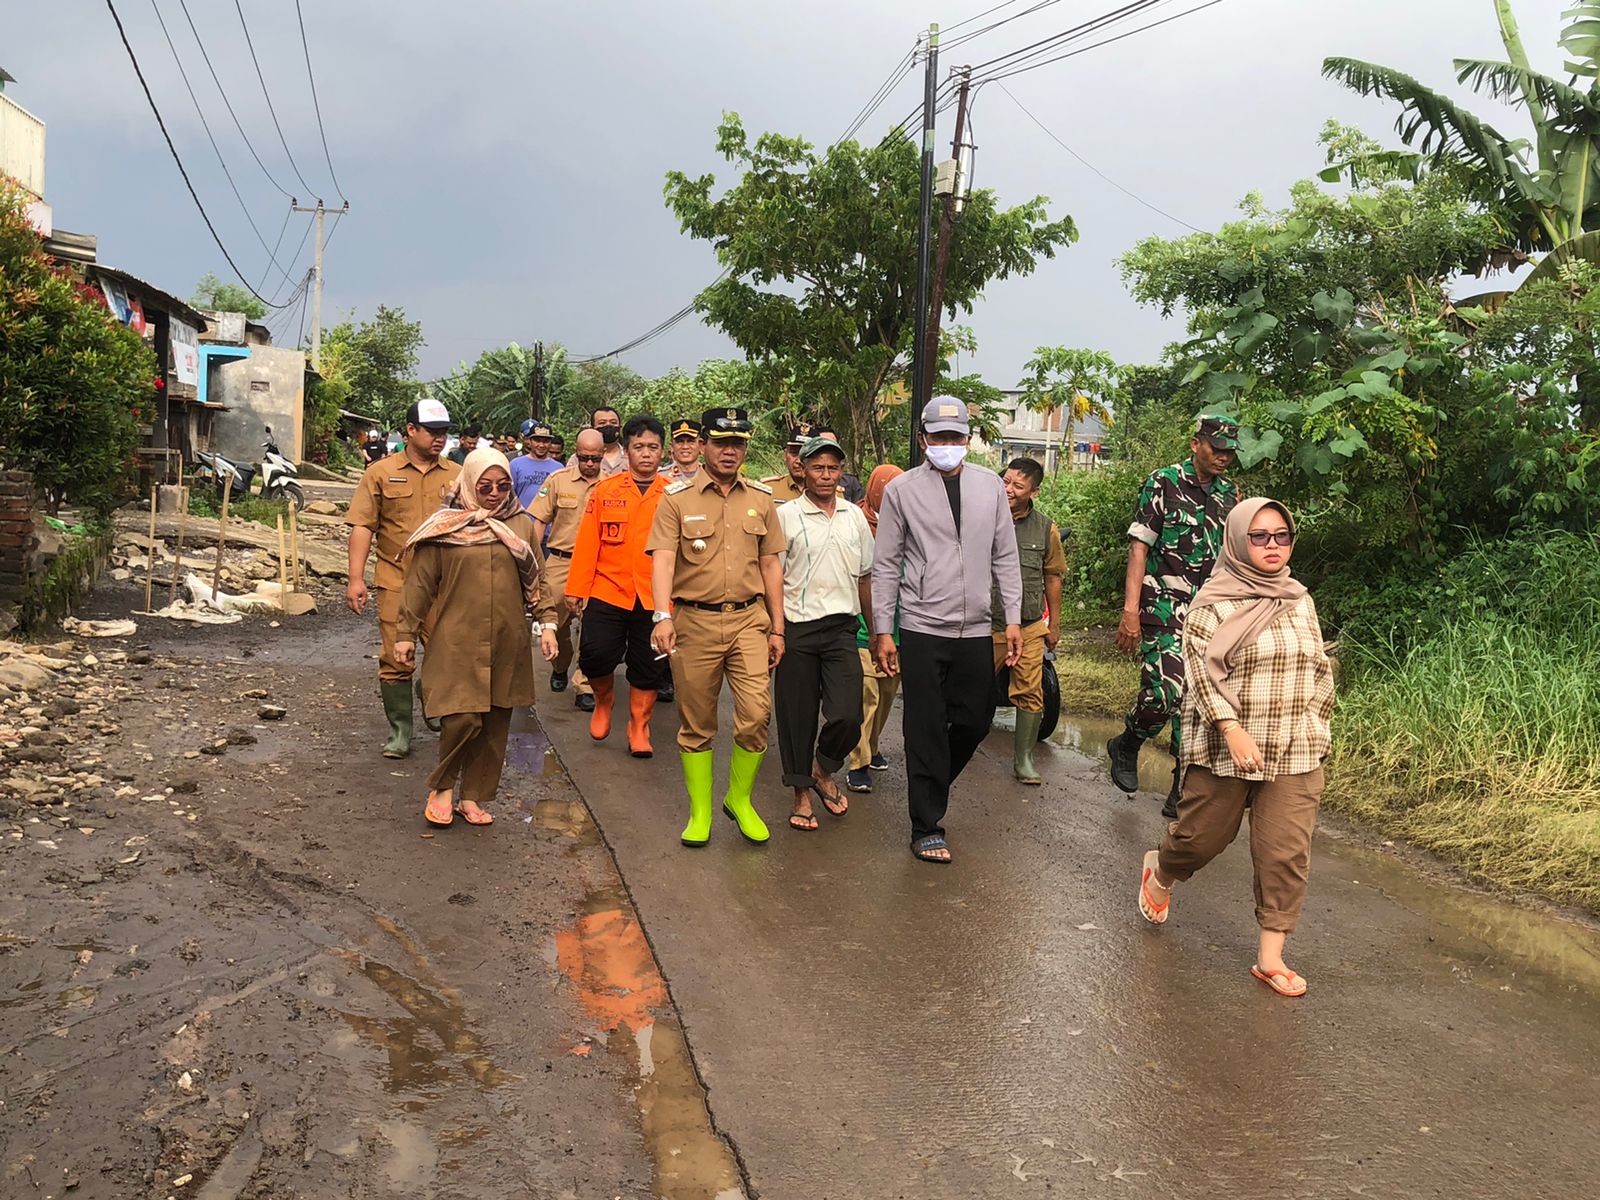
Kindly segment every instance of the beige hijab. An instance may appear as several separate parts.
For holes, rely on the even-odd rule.
[[[504,494],[500,503],[493,511],[483,507],[476,491],[477,480],[490,468],[499,467],[510,476],[509,464],[505,456],[491,447],[480,447],[467,455],[456,481],[444,493],[444,507],[429,516],[406,543],[408,548],[426,540],[437,540],[447,545],[468,546],[488,544],[498,540],[510,550],[517,562],[525,598],[531,604],[537,600],[539,567],[536,555],[529,543],[503,523],[523,510],[513,488]]]
[[[1225,601],[1246,601],[1223,619],[1209,642],[1205,656],[1206,672],[1220,693],[1237,712],[1240,707],[1238,697],[1229,680],[1237,652],[1253,644],[1271,624],[1308,592],[1304,585],[1291,576],[1287,564],[1276,572],[1262,572],[1250,561],[1248,533],[1253,520],[1267,506],[1282,514],[1291,533],[1295,528],[1293,517],[1283,504],[1263,496],[1242,501],[1231,510],[1224,528],[1222,555],[1213,572],[1190,603],[1189,612]]]

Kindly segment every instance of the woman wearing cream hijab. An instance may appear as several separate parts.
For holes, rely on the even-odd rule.
[[[1288,573],[1296,531],[1287,508],[1272,499],[1258,498],[1239,503],[1227,517],[1221,562],[1190,605],[1182,648],[1189,684],[1183,701],[1184,775],[1177,819],[1170,825],[1159,849],[1145,854],[1138,904],[1146,919],[1157,925],[1167,922],[1174,882],[1187,880],[1232,843],[1248,808],[1259,945],[1252,975],[1281,995],[1298,998],[1307,990],[1307,982],[1283,962],[1286,937],[1295,931],[1306,891],[1312,835],[1323,786],[1323,762],[1330,748],[1329,721],[1334,703],[1333,678],[1314,604],[1306,588]]]

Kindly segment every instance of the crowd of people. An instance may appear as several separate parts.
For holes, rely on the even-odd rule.
[[[548,665],[550,692],[573,691],[594,743],[611,739],[619,668],[627,683],[626,752],[653,758],[659,705],[675,705],[677,748],[688,806],[682,845],[706,846],[715,823],[714,752],[723,684],[733,696],[733,741],[720,808],[751,844],[771,837],[757,807],[756,782],[775,723],[791,830],[819,830],[816,802],[834,819],[890,765],[879,743],[899,689],[911,854],[927,864],[953,861],[944,823],[954,784],[988,735],[1000,697],[1016,710],[1011,772],[1018,785],[1037,788],[1046,663],[1058,647],[1067,556],[1061,532],[1037,503],[1045,472],[1031,457],[1012,460],[1000,475],[967,460],[973,430],[965,403],[937,396],[919,413],[919,466],[879,465],[863,487],[832,428],[799,421],[787,431],[784,474],[757,481],[744,471],[754,427],[746,410],[733,406],[673,420],[596,410],[569,460],[552,426],[530,419],[514,455],[468,428],[447,454],[450,414],[434,399],[411,406],[402,448],[370,463],[350,505],[349,606],[359,614],[376,598],[388,757],[410,753],[415,690],[440,743],[423,810],[430,824],[490,824],[513,709],[534,703],[535,653]],[[1230,477],[1239,431],[1231,416],[1202,413],[1185,460],[1150,475],[1134,505],[1119,646],[1140,656],[1142,682],[1121,734],[1107,745],[1112,782],[1128,795],[1137,792],[1140,749],[1169,729],[1174,765],[1160,844],[1139,865],[1138,911],[1155,926],[1169,920],[1173,890],[1233,842],[1248,809],[1260,948],[1251,973],[1282,996],[1303,995],[1307,983],[1282,960],[1303,903],[1333,700],[1332,674],[1312,599],[1288,570],[1296,533],[1288,508],[1268,498],[1244,500]],[[378,553],[370,594],[364,576],[372,548]]]

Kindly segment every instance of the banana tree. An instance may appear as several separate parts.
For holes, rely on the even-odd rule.
[[[1109,425],[1112,407],[1121,395],[1118,381],[1122,368],[1110,355],[1100,351],[1040,346],[1024,368],[1031,373],[1019,382],[1023,406],[1030,411],[1048,414],[1058,409],[1064,412],[1062,444],[1069,470],[1074,446],[1073,432],[1076,423],[1093,415]],[[1062,457],[1058,452],[1056,470],[1061,470]]]
[[[1412,165],[1450,166],[1465,170],[1510,218],[1509,247],[1520,251],[1551,250],[1600,226],[1600,0],[1577,0],[1565,14],[1567,23],[1559,38],[1570,83],[1532,69],[1509,0],[1492,0],[1507,60],[1455,59],[1457,81],[1482,95],[1525,110],[1533,127],[1533,139],[1510,137],[1451,99],[1393,68],[1345,57],[1325,58],[1322,74],[1363,95],[1379,95],[1399,102],[1403,108],[1395,127],[1403,142],[1417,153]]]

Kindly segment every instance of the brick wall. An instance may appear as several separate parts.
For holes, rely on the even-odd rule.
[[[37,543],[33,522],[34,496],[32,477],[27,471],[0,471],[0,604],[14,603],[21,598],[27,588]]]

